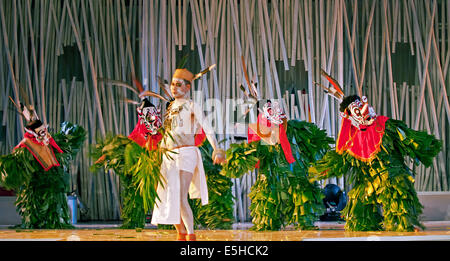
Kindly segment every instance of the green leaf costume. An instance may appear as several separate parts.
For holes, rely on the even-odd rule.
[[[160,169],[164,153],[170,153],[161,148],[150,150],[140,146],[132,140],[125,136],[121,135],[108,135],[108,137],[94,146],[91,152],[91,156],[95,159],[103,157],[103,161],[93,165],[91,170],[96,171],[103,167],[105,171],[113,170],[120,178],[122,188],[121,193],[123,204],[121,215],[123,222],[122,228],[143,228],[145,225],[146,214],[153,209],[157,196],[156,190],[157,186],[161,180]],[[230,228],[233,222],[233,202],[231,190],[232,183],[230,179],[219,174],[221,166],[213,164],[211,157],[212,147],[206,139],[200,149],[202,154],[205,171],[207,179],[209,198],[209,204],[202,206],[199,200],[190,200],[195,219],[196,224],[211,229],[226,229]],[[164,228],[172,228],[172,226],[158,225]]]
[[[209,202],[207,205],[202,205],[200,199],[194,199],[189,201],[193,212],[195,225],[200,225],[205,228],[212,229],[231,229],[234,220],[233,211],[234,202],[231,188],[233,183],[230,178],[222,175],[220,173],[222,166],[218,164],[214,164],[211,156],[214,150],[206,138],[204,142],[199,148],[203,159],[203,165],[207,181]]]
[[[123,220],[122,228],[143,228],[145,225],[146,214],[152,209],[157,197],[156,188],[159,182],[161,182],[160,168],[164,151],[159,148],[152,150],[142,147],[128,137],[121,135],[109,135],[104,139],[94,145],[91,151],[91,156],[98,161],[91,167],[91,171],[96,171],[103,167],[105,172],[112,171],[119,176],[122,188],[121,192],[122,202],[121,216]],[[100,157],[103,160],[99,161]]]
[[[17,146],[11,154],[0,156],[0,185],[8,189],[12,189],[16,192],[17,196],[16,204],[18,213],[22,218],[22,222],[21,227],[28,229],[49,229],[72,228],[70,221],[70,215],[66,196],[69,192],[69,187],[70,175],[68,171],[71,160],[73,160],[78,152],[86,136],[86,131],[80,126],[72,124],[68,122],[61,123],[61,131],[52,135],[54,141],[61,150],[61,153],[54,153],[55,158],[59,164],[51,167],[46,171],[26,147]]]
[[[314,223],[324,211],[323,196],[318,182],[308,182],[308,169],[313,162],[321,158],[329,148],[329,144],[333,143],[333,139],[327,137],[325,132],[313,124],[304,121],[291,120],[287,122],[286,134],[296,162],[289,164],[286,159],[280,144],[270,145],[261,140],[249,143],[231,144],[227,152],[227,161],[220,174],[234,178],[238,178],[255,169],[255,165],[259,162],[259,167],[256,181],[252,187],[249,196],[251,200],[250,213],[252,217],[253,230],[278,230],[285,226],[293,224],[296,228],[307,229],[315,228]]]
[[[409,168],[406,160],[408,155],[416,165],[423,164],[427,167],[431,165],[434,157],[438,154],[442,146],[442,142],[426,132],[413,130],[407,127],[403,121],[388,119],[385,124],[385,129],[379,151],[370,162],[358,159],[346,151],[339,153],[334,150],[328,151],[324,157],[316,162],[310,169],[310,173],[314,176],[313,180],[326,179],[332,177],[346,176],[352,187],[348,194],[349,201],[341,213],[346,221],[345,230],[357,231],[386,230],[391,231],[414,231],[414,226],[423,227],[419,219],[423,207],[420,203],[414,188],[414,170]]]

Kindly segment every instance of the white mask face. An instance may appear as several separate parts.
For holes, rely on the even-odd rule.
[[[364,126],[370,126],[375,120],[377,116],[374,110],[368,103],[367,97],[363,96],[360,102],[359,98],[353,102],[347,107],[350,113],[350,115],[349,115],[345,112],[340,115],[345,118],[352,120],[350,121],[353,123],[351,124],[360,129]]]
[[[34,135],[39,142],[44,144],[47,145],[49,144],[49,140],[50,136],[48,132],[48,125],[44,125],[44,124],[37,128],[33,131],[26,129],[26,131]]]
[[[267,102],[263,107],[264,116],[271,122],[275,124],[282,124],[283,122],[283,118],[286,118],[286,116],[283,111],[279,103],[275,101],[271,102]]]
[[[146,111],[144,108],[144,112],[146,116],[146,122],[149,124],[146,124],[147,129],[149,130],[152,135],[156,134],[158,130],[162,125],[160,110],[155,107],[148,107]]]
[[[158,129],[162,126],[161,116],[160,114],[160,110],[155,107],[145,107],[141,110],[138,109],[139,117],[140,122],[146,126],[146,128],[152,135],[157,134]]]

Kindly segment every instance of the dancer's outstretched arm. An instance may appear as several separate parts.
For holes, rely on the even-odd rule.
[[[73,124],[69,122],[61,122],[61,128],[60,132],[53,134],[52,136],[56,143],[63,152],[60,157],[63,159],[62,165],[66,165],[75,158],[81,147],[86,138],[87,133],[84,128],[79,125]]]
[[[31,178],[33,172],[38,171],[41,167],[37,163],[30,152],[25,148],[16,148],[11,154],[0,156],[0,185],[6,189],[15,190],[19,189],[23,184],[27,184]]]
[[[212,157],[214,164],[220,164],[225,162],[225,151],[219,147],[215,134],[215,132],[210,122],[205,117],[201,108],[197,103],[193,102],[191,104],[191,110],[193,111],[194,115],[195,118],[200,125],[203,129],[205,133],[208,140],[213,148],[214,151]]]
[[[309,168],[309,173],[312,181],[322,180],[334,177],[340,177],[345,174],[350,170],[351,166],[350,161],[346,161],[346,157],[352,157],[345,153],[342,155],[338,154],[335,150],[329,150],[323,158],[315,162],[312,167]]]
[[[221,173],[222,175],[233,178],[239,178],[250,171],[254,170],[257,163],[258,163],[259,159],[257,156],[257,147],[260,141],[248,143],[244,142],[237,144],[231,144],[229,149],[226,152],[226,162],[223,166]]]
[[[386,123],[386,132],[383,138],[383,146],[387,146],[386,151],[395,151],[399,157],[406,158],[404,157],[409,156],[414,160],[416,164],[422,163],[427,167],[431,165],[434,157],[442,150],[442,141],[437,139],[434,135],[430,135],[424,131],[417,131],[410,128],[402,121],[390,119]]]

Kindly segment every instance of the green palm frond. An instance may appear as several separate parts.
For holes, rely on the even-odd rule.
[[[248,196],[251,200],[250,211],[253,225],[252,230],[278,230],[290,224],[302,229],[314,229],[314,223],[324,211],[321,189],[317,182],[309,180],[308,168],[317,160],[321,159],[330,148],[330,144],[334,142],[332,138],[327,137],[326,132],[318,128],[312,123],[290,120],[287,126],[286,134],[291,146],[292,153],[296,161],[292,164],[288,163],[280,144],[270,145],[259,142],[231,144],[227,152],[227,162],[220,173],[228,177],[239,178],[250,171],[255,169],[255,165],[259,161],[259,167],[256,181],[253,185]]]
[[[404,122],[397,120],[389,119],[386,123],[386,130],[383,139],[383,145],[387,152],[395,152],[395,155],[404,159],[406,156],[410,156],[418,166],[419,161],[427,167],[431,165],[433,160],[442,148],[442,141],[437,139],[434,135],[430,135],[424,131],[416,131],[410,128],[408,128]]]
[[[434,159],[443,146],[441,141],[423,131],[416,131],[409,128],[403,121],[388,119],[386,123],[380,152],[376,156],[369,164],[355,158],[345,152],[341,155],[334,150],[327,152],[323,158],[315,162],[309,171],[313,181],[346,175],[346,180],[351,184],[352,188],[348,194],[349,200],[346,206],[341,212],[346,221],[345,230],[358,231],[378,230],[401,231],[414,231],[414,226],[423,227],[419,219],[423,207],[420,203],[414,188],[414,171],[408,167],[406,161],[409,155],[416,164],[422,163],[427,167],[431,165]]]
[[[136,193],[138,193],[142,196],[144,209],[147,212],[152,209],[158,197],[156,190],[159,183],[163,182],[163,178],[160,172],[160,169],[163,155],[162,150],[158,149],[152,151],[144,150],[138,154],[133,156],[139,160],[126,172],[130,172],[133,177],[133,183],[136,189]]]
[[[30,152],[25,148],[17,148],[13,153],[6,155],[0,156],[0,185],[7,189],[18,190],[23,184],[27,184],[31,179],[33,173],[40,171],[41,168],[36,161]]]
[[[218,164],[213,164],[211,156],[214,150],[207,139],[200,148],[207,181],[209,204],[203,206],[200,199],[190,200],[190,202],[194,215],[196,224],[197,224],[209,229],[230,229],[234,221],[233,208],[234,205],[232,192],[231,188],[233,184],[231,178],[221,175],[222,166]]]
[[[97,144],[91,146],[90,151],[90,155],[94,162],[98,160],[103,157],[103,162],[95,163],[91,166],[91,171],[95,172],[102,168],[106,171],[113,169],[118,174],[124,174],[125,154],[125,150],[128,144],[135,143],[127,137],[123,135],[114,135],[108,134],[105,139],[98,140]]]
[[[239,178],[255,168],[256,163],[258,162],[257,151],[257,146],[260,142],[253,142],[249,144],[245,142],[238,144],[231,144],[229,149],[226,152],[226,162],[223,167],[220,173],[226,177],[235,178]]]

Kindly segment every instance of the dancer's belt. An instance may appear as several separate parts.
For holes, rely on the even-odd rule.
[[[194,145],[180,145],[182,146],[177,146],[177,147],[170,149],[173,150],[178,149],[186,147],[197,147]]]

